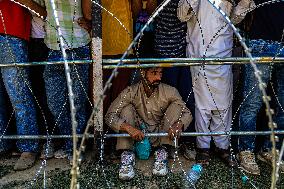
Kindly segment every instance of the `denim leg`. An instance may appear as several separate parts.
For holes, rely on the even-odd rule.
[[[33,95],[29,89],[30,84],[29,77],[28,68],[18,67],[8,67],[6,68],[1,68],[2,77],[8,94],[11,102],[15,110],[17,130],[17,135],[38,135],[38,129],[36,117],[36,112]],[[23,62],[27,62],[27,43],[23,40],[14,37],[8,36],[0,36],[0,46],[1,52],[5,57],[0,58],[2,63]],[[38,140],[18,140],[17,145],[18,149],[22,152],[37,152],[38,148]]]
[[[4,134],[8,134],[6,133],[7,121],[7,116],[6,112],[7,112],[6,108],[5,97],[5,90],[4,85],[2,81],[2,76],[0,72],[0,152],[3,152],[9,150],[8,141],[1,138]]]
[[[284,111],[283,113],[284,105],[284,66],[282,65],[276,65],[274,66],[275,70],[275,77],[276,85],[272,85],[275,87],[277,87],[275,90],[278,100],[276,103],[275,113],[274,120],[277,124],[277,126],[276,130],[284,130]],[[266,136],[265,139],[263,149],[270,149],[271,147],[270,135],[268,136]],[[280,142],[276,143],[276,148],[279,149],[281,148],[282,142],[284,138],[284,136],[283,135],[279,135],[279,141]],[[279,100],[280,106],[278,103]]]
[[[256,129],[256,125],[257,115],[262,105],[262,93],[259,88],[258,86],[258,82],[254,74],[254,70],[250,64],[246,64],[245,67],[244,76],[244,80],[243,97],[246,98],[242,105],[240,110],[239,123],[239,127],[240,131],[255,131]],[[252,136],[240,136],[239,139],[239,150],[243,151],[244,150],[249,150],[254,151],[255,149],[255,136],[251,135]],[[262,76],[262,81],[267,84],[270,78],[270,65],[257,65],[258,69],[262,72],[261,78]],[[253,86],[255,88],[252,90]],[[250,90],[252,92],[249,94]]]
[[[48,104],[51,112],[54,116],[59,128],[60,134],[72,134],[71,118],[70,114],[67,84],[64,69],[64,65],[48,65],[45,67],[44,74],[45,84],[47,96]],[[89,65],[71,65],[71,78],[73,83],[72,87],[75,97],[74,102],[76,109],[76,119],[78,123],[77,129],[77,133],[82,133],[86,125],[87,121],[87,116],[86,107],[88,88],[89,69]],[[85,60],[90,59],[90,52],[88,46],[66,51],[68,60]],[[61,51],[55,51],[51,50],[48,59],[50,61],[57,61],[62,59]],[[65,149],[71,153],[73,144],[71,139],[67,139],[65,142]],[[67,103],[63,108],[63,106],[67,101]]]

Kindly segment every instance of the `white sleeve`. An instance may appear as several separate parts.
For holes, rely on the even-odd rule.
[[[196,12],[199,2],[199,0],[180,0],[178,5],[177,12],[177,17],[178,17],[180,21],[185,22],[186,22],[191,19],[194,14],[194,12]]]
[[[241,22],[245,17],[248,12],[249,9],[253,9],[255,6],[256,8],[256,6],[253,0],[241,0],[238,4],[234,9],[231,15],[231,19],[234,24],[237,24]]]

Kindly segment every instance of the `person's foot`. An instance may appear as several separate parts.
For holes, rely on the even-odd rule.
[[[36,157],[36,153],[28,152],[23,152],[20,157],[16,163],[14,167],[14,170],[18,171],[19,170],[24,170],[29,168],[33,166],[35,162]]]
[[[169,160],[170,159],[174,159],[177,154],[178,156],[178,153],[179,149],[174,147],[175,146],[169,145],[163,145],[162,148],[165,148],[168,155]]]
[[[253,152],[249,151],[242,151],[238,154],[238,158],[240,162],[240,167],[246,172],[250,174],[256,175],[260,175],[260,170],[255,160],[255,156]]]
[[[153,175],[160,176],[165,176],[168,172],[168,162],[167,157],[168,159],[168,154],[166,150],[163,148],[159,148],[161,149],[156,150],[154,154],[155,158],[155,160],[153,168]]]
[[[132,179],[135,175],[134,169],[135,163],[135,154],[131,151],[124,151],[121,155],[121,163],[119,171],[119,179],[124,180],[128,180]]]
[[[68,154],[67,158],[69,161],[69,163],[72,167],[73,163],[73,155],[71,152],[70,154]],[[78,160],[79,165],[80,164],[85,160],[85,156],[81,151],[80,156]]]
[[[189,144],[183,144],[181,147],[181,151],[184,157],[189,160],[195,160],[196,156],[196,151],[194,146]]]
[[[52,142],[48,142],[47,144],[46,142],[43,146],[43,148],[41,154],[40,159],[48,159],[53,158],[54,154],[54,146]]]
[[[210,159],[211,161],[209,149],[207,148],[197,148],[197,152],[196,156],[195,160],[196,158],[196,163],[201,164],[204,166],[205,166],[209,165]]]
[[[272,165],[272,160],[273,158],[272,151],[260,151],[262,152],[258,153],[257,158],[262,161],[270,165]],[[280,161],[279,166],[279,171],[280,173],[284,173],[284,161],[282,161],[284,160]],[[278,161],[279,157],[279,153],[277,150],[276,157],[276,161]]]
[[[215,153],[217,157],[218,157],[226,164],[230,167],[237,167],[237,163],[236,162],[230,154],[230,150],[228,149],[223,149],[216,147],[215,149]]]
[[[57,150],[54,154],[54,157],[57,159],[63,159],[68,157],[68,152],[67,151],[63,149],[61,149]]]

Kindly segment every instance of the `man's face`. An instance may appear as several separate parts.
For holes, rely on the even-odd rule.
[[[162,75],[162,68],[151,68],[147,70],[146,70],[145,74],[145,78],[149,87],[153,88],[157,88],[159,85],[161,81]]]

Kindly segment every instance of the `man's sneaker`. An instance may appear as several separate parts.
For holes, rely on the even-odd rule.
[[[262,161],[270,165],[272,164],[273,154],[272,156],[272,151],[260,151],[262,152],[258,153],[257,158]],[[279,155],[278,151],[277,153],[276,151],[276,161],[278,161]]]
[[[153,175],[160,176],[165,176],[168,172],[168,159],[167,161],[168,155],[165,149],[163,148],[159,148],[161,149],[156,150],[154,154],[155,158],[155,160],[153,170]]]
[[[272,164],[272,157],[273,159],[272,151],[263,151],[259,153],[258,152],[258,156],[257,154],[258,159],[270,165]],[[284,173],[284,164],[283,159],[281,162],[280,160],[279,167],[280,165],[279,170],[280,173]],[[279,157],[279,152],[277,151],[276,157],[276,161],[278,161]]]
[[[24,170],[29,168],[33,166],[35,162],[36,158],[36,153],[28,152],[23,152],[20,157],[18,161],[16,163],[14,167],[14,170]]]
[[[133,152],[129,151],[124,151],[121,155],[121,163],[119,171],[119,179],[124,180],[128,180],[132,179],[135,175],[134,169],[135,163],[135,156]]]
[[[54,155],[54,146],[52,142],[47,142],[49,143],[45,143],[43,146],[43,148],[41,154],[40,159],[49,159],[53,157]]]
[[[254,175],[258,175],[260,174],[260,170],[255,160],[255,156],[253,152],[249,151],[242,151],[238,154],[238,158],[240,162],[240,167],[246,172]]]
[[[57,159],[63,159],[68,157],[68,155],[67,151],[63,149],[61,149],[57,150],[54,154],[54,157]]]
[[[189,144],[184,144],[181,146],[181,150],[184,157],[189,160],[195,160],[196,156],[196,151],[194,146]]]

